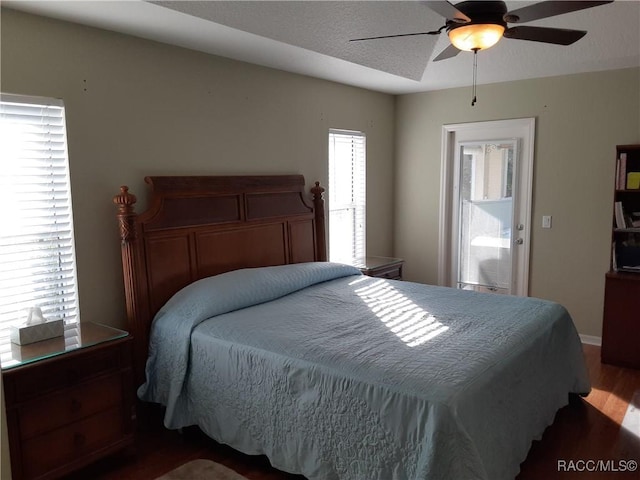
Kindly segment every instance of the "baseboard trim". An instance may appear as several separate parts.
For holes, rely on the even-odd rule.
[[[602,345],[602,338],[600,337],[588,335],[580,334],[580,338],[582,343],[591,345],[600,346]]]

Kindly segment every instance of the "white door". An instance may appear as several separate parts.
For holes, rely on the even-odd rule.
[[[440,251],[439,284],[464,289],[526,296],[528,292],[528,274],[533,160],[534,118],[452,125],[443,126],[442,188],[440,224]]]

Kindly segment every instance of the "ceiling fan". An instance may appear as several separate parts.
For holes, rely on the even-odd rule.
[[[504,1],[469,0],[454,5],[447,1],[428,1],[420,2],[446,18],[446,24],[434,31],[389,35],[352,39],[351,42],[420,35],[438,35],[445,29],[452,43],[432,60],[438,61],[453,57],[462,50],[475,52],[492,47],[503,37],[513,39],[525,40],[562,45],[569,45],[577,41],[585,35],[587,31],[531,26],[507,26],[512,23],[519,24],[594,7],[613,2],[613,0],[603,1],[544,1],[514,10],[508,11]]]
[[[351,42],[421,35],[439,35],[445,29],[452,43],[432,60],[439,61],[456,56],[461,50],[474,52],[472,106],[476,104],[477,51],[492,47],[503,37],[513,39],[533,41],[561,45],[571,45],[583,37],[587,31],[534,26],[519,26],[507,27],[511,23],[523,23],[594,7],[613,2],[613,0],[603,1],[581,1],[577,0],[565,1],[543,1],[508,12],[505,1],[468,0],[454,5],[447,1],[430,0],[421,2],[436,12],[445,17],[446,21],[442,27],[434,31],[378,36],[352,39]]]

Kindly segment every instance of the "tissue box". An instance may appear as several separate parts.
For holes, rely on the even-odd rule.
[[[56,337],[64,336],[64,322],[61,318],[60,320],[54,320],[43,323],[18,327],[13,327],[11,330],[11,342],[20,345],[26,345]]]

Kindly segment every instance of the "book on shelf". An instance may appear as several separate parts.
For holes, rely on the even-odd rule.
[[[617,271],[627,272],[640,273],[640,265],[638,266],[624,266],[620,267]]]
[[[627,178],[627,156],[625,152],[621,152],[619,157],[617,161],[616,170],[616,190],[622,190],[626,188]]]
[[[627,228],[622,202],[616,201],[614,205],[615,220],[616,228],[622,229]]]

